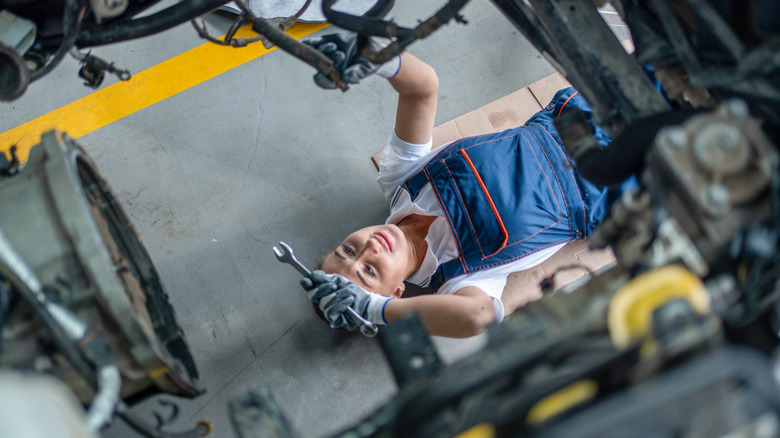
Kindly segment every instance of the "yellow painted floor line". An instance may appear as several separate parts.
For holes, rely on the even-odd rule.
[[[6,152],[16,143],[19,161],[26,161],[31,147],[39,143],[41,134],[55,128],[64,131],[72,138],[77,138],[196,85],[276,49],[267,49],[259,42],[240,48],[219,45],[208,42],[136,74],[128,82],[118,82],[53,111],[0,134],[0,152]],[[296,23],[285,32],[294,38],[299,39],[328,26],[328,23]],[[256,35],[249,25],[240,29],[235,37],[250,37]]]

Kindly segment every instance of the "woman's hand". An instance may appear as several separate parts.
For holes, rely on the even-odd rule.
[[[375,323],[386,325],[383,314],[386,303],[392,299],[363,289],[356,284],[337,274],[328,274],[320,270],[314,270],[309,277],[304,277],[301,281],[302,287],[308,291],[309,297],[313,303],[317,304],[332,328],[344,328],[351,331],[358,327],[358,322],[353,320],[347,313],[347,308],[351,306],[354,310],[364,318]]]
[[[373,64],[360,55],[359,39],[357,34],[348,32],[340,32],[302,41],[306,44],[311,46],[332,60],[335,68],[346,83],[356,84],[361,80],[373,74],[377,74],[385,78],[392,78],[400,70],[400,57],[396,57],[384,64],[380,65]],[[314,76],[315,83],[323,89],[333,89],[337,88],[336,84],[329,78],[320,72]],[[378,41],[367,37],[365,41],[377,49],[382,48]]]

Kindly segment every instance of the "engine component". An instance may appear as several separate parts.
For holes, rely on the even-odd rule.
[[[451,0],[433,16],[421,23],[414,29],[399,27],[394,23],[382,20],[394,4],[394,0],[380,0],[368,11],[363,16],[359,17],[333,10],[334,0],[327,0],[322,2],[323,13],[330,22],[345,29],[353,31],[359,34],[358,46],[362,56],[375,64],[385,63],[399,54],[414,41],[428,36],[452,19],[465,24],[465,20],[458,12],[464,7],[468,0]],[[253,30],[263,38],[235,39],[226,37],[225,41],[219,41],[209,37],[205,29],[194,22],[193,23],[200,36],[216,43],[239,46],[261,39],[266,43],[271,43],[317,69],[321,73],[329,78],[343,91],[348,90],[348,85],[341,78],[330,59],[311,47],[299,42],[283,33],[278,24],[266,19],[255,17],[242,0],[234,1],[243,11],[243,16],[249,17],[253,24]],[[367,36],[378,36],[392,39],[391,43],[379,51],[365,41]],[[302,8],[300,14],[308,5],[308,1]]]
[[[631,269],[637,267],[654,268],[681,260],[698,275],[705,276],[711,272],[712,265],[722,260],[734,235],[752,225],[769,219],[771,215],[771,199],[768,195],[773,175],[778,170],[778,151],[761,131],[759,122],[751,116],[743,101],[731,100],[723,103],[714,111],[693,116],[680,125],[670,125],[660,130],[648,154],[644,179],[649,193],[625,194],[613,207],[613,213],[594,234],[592,245],[598,247],[611,243],[620,262]]]
[[[686,196],[706,215],[711,217],[721,215],[731,207],[749,204],[768,188],[773,170],[777,164],[777,153],[760,130],[758,122],[749,116],[749,111],[744,102],[735,100],[722,104],[717,112],[692,119],[682,127],[669,127],[659,133],[656,152],[659,161],[666,165],[675,176]],[[689,174],[684,180],[681,176],[683,168]]]
[[[3,349],[0,353],[0,366],[49,372],[64,380],[84,403],[91,401],[99,384],[106,389],[104,399],[112,412],[115,401],[111,388],[120,389],[118,381],[108,368],[113,362],[121,373],[121,398],[131,402],[160,391],[191,397],[203,392],[195,365],[156,271],[134,230],[87,155],[66,135],[56,132],[43,134],[41,143],[32,149],[29,161],[18,174],[0,179],[0,204],[5,205],[0,221],[5,243],[0,274],[14,293],[36,299],[15,300],[2,328]],[[106,416],[96,411],[95,424]],[[102,339],[104,346],[93,345],[95,339]],[[98,373],[87,362],[106,371]],[[63,338],[61,332],[68,327],[68,336]]]
[[[17,173],[20,167],[20,163],[18,157],[16,153],[17,148],[16,145],[12,145],[8,151],[11,157],[10,161],[5,154],[0,154],[0,177],[4,177],[11,176]]]
[[[86,426],[86,415],[78,400],[66,385],[57,379],[46,375],[8,371],[2,371],[0,375],[0,436],[9,437],[44,438],[93,438],[97,436]]]
[[[659,77],[672,98],[682,97],[693,105],[706,105],[710,107],[716,102],[735,97],[750,103],[756,117],[779,122],[780,116],[777,105],[780,100],[779,83],[777,78],[778,61],[776,57],[778,28],[776,20],[767,20],[768,16],[777,16],[778,2],[754,0],[739,2],[692,0],[677,2],[654,0],[642,6],[633,5],[627,12],[642,14],[643,30],[635,35],[640,61],[654,65],[661,73]],[[659,50],[643,50],[651,46],[664,48]]]
[[[700,279],[682,267],[670,265],[644,274],[636,277],[616,292],[611,301],[607,315],[610,336],[615,347],[619,349],[626,348],[649,333],[653,327],[653,313],[663,304],[675,299],[685,299],[698,314],[704,315],[710,312],[710,299],[704,286]]]
[[[763,134],[757,121],[750,116],[747,106],[741,101],[726,101],[716,111],[692,118],[681,126],[666,128],[659,133],[655,147],[648,157],[648,166],[654,170],[654,179],[661,190],[668,211],[705,259],[711,263],[722,254],[734,234],[752,224],[766,220],[770,214],[770,199],[767,195],[772,177],[778,166],[778,152]]]
[[[97,23],[101,23],[103,19],[116,17],[125,12],[129,4],[129,0],[90,0],[90,4],[92,11]]]
[[[241,47],[260,40],[267,47],[276,46],[312,66],[332,80],[344,92],[349,88],[334,68],[331,60],[312,48],[286,35],[283,31],[299,17],[312,1],[307,1],[296,15],[283,20],[256,18],[242,0],[235,1],[241,12],[223,40],[211,37],[203,24],[199,25],[194,19],[223,5],[228,0],[194,0],[176,3],[152,14],[145,15],[139,14],[160,0],[58,0],[64,7],[55,11],[38,5],[36,0],[12,2],[8,7],[15,14],[29,19],[42,30],[29,57],[34,68],[28,79],[16,79],[17,67],[24,65],[19,58],[0,50],[0,68],[4,67],[10,72],[0,77],[8,88],[5,99],[11,100],[22,94],[28,82],[44,76],[58,65],[64,55],[73,48],[83,48],[118,42],[151,35],[191,20],[200,37],[219,44]],[[366,59],[377,64],[385,63],[399,54],[414,41],[425,38],[450,21],[466,22],[459,12],[469,0],[451,0],[433,15],[413,28],[398,27],[395,23],[381,20],[394,5],[394,0],[381,0],[364,15],[359,17],[336,11],[332,7],[336,0],[322,1],[323,13],[334,24],[359,33],[363,37],[369,35],[386,37],[392,40],[391,44],[379,51],[368,44],[360,44],[361,52]],[[98,59],[87,57],[79,73],[89,87],[98,87],[106,70],[116,74],[123,80],[130,75]],[[239,26],[251,21],[257,36],[250,38],[233,38]],[[93,20],[84,20],[88,3]]]
[[[526,37],[540,49],[553,64],[586,99],[593,110],[594,122],[614,136],[632,123],[661,112],[668,110],[669,106],[655,90],[646,76],[614,36],[594,7],[577,0],[531,0],[527,2],[519,0],[492,0]]]
[[[421,22],[413,29],[401,27],[392,22],[381,20],[393,6],[395,0],[379,0],[364,16],[359,17],[337,11],[332,8],[337,0],[322,0],[323,13],[328,21],[342,28],[356,32],[364,36],[375,36],[389,38],[394,41],[379,51],[370,45],[365,45],[361,51],[361,56],[375,64],[383,64],[398,55],[409,45],[416,40],[425,38],[447,23],[451,20],[465,24],[467,22],[459,12],[470,0],[451,0],[432,16]]]
[[[416,380],[433,375],[443,367],[443,363],[439,357],[429,337],[425,336],[420,336],[425,330],[419,318],[404,318],[394,323],[392,333],[388,335],[383,335],[379,337],[380,344],[387,358],[395,379],[399,386],[404,386]]]
[[[23,55],[33,44],[36,36],[36,29],[34,23],[28,20],[19,17],[6,10],[0,10],[0,42],[18,53]]]
[[[6,10],[0,10],[0,101],[11,101],[25,92],[30,80],[30,72],[22,56],[32,45],[35,39],[36,28],[33,22],[19,17]]]
[[[19,97],[25,91],[28,84],[44,76],[54,69],[71,49],[102,45],[146,36],[163,31],[204,14],[224,4],[228,0],[194,0],[175,3],[151,14],[140,13],[161,1],[157,0],[27,0],[2,2],[2,13],[10,15],[14,20],[13,34],[15,38],[24,33],[24,51],[5,41],[4,33],[8,25],[7,20],[0,18],[0,100],[11,100]],[[124,81],[130,74],[96,58],[88,59],[87,63],[83,65],[79,75],[91,86],[98,86],[105,70],[116,74]],[[34,32],[31,37],[26,29],[20,33],[19,23],[32,24]]]
[[[780,433],[780,417],[778,413],[780,399],[776,383],[772,375],[772,363],[765,357],[753,350],[742,347],[731,347],[702,355],[645,382],[641,382],[567,418],[543,431],[528,435],[536,437],[616,438],[630,436],[648,436],[692,438],[710,436],[738,436],[768,438]]]
[[[84,85],[93,88],[98,88],[104,79],[106,72],[116,75],[122,81],[127,81],[132,77],[129,71],[115,67],[114,63],[107,62],[102,59],[92,55],[90,53],[84,54],[74,48],[71,52],[72,56],[81,62],[81,67],[78,74],[81,78],[85,80]]]
[[[75,0],[65,0],[62,22],[62,30],[63,34],[59,45],[49,59],[46,55],[40,57],[45,60],[42,65],[31,72],[30,79],[34,81],[44,76],[54,69],[71,49],[74,45],[82,24],[86,11],[86,5],[81,5]]]
[[[266,49],[272,48],[275,44],[264,35],[260,34],[255,37],[249,38],[235,38],[236,31],[242,26],[247,23],[247,18],[250,12],[246,5],[239,0],[239,4],[243,11],[235,17],[234,21],[222,40],[209,35],[204,21],[200,26],[195,19],[190,21],[200,37],[216,44],[223,45],[228,45],[234,47],[242,47],[255,42],[261,41]],[[265,23],[274,27],[274,29],[283,32],[293,25],[303,14],[311,4],[312,0],[307,0],[296,13],[289,17],[283,18],[279,17],[275,18],[264,19]],[[298,46],[298,51],[307,48]]]
[[[231,421],[238,438],[257,438],[261,437],[276,438],[292,438],[296,436],[293,432],[286,417],[273,394],[269,386],[265,384],[253,389],[237,398],[231,400],[228,407]]]

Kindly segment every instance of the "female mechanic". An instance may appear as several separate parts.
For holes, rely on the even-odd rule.
[[[585,100],[572,87],[558,92],[550,104],[522,126],[493,134],[462,139],[432,150],[432,135],[437,103],[438,78],[432,67],[406,52],[377,69],[355,53],[355,35],[329,34],[308,43],[333,59],[344,80],[354,83],[371,73],[385,77],[398,93],[395,127],[383,151],[377,181],[392,209],[386,223],[361,229],[347,236],[301,284],[333,328],[355,329],[357,325],[344,310],[350,305],[365,318],[379,324],[389,324],[411,313],[418,313],[430,334],[451,337],[468,337],[482,332],[487,324],[503,320],[505,310],[500,299],[509,274],[533,267],[548,258],[570,241],[584,239],[606,214],[607,191],[585,181],[573,170],[552,120],[575,106],[591,115]],[[437,293],[404,298],[405,282],[432,287]],[[318,73],[314,81],[323,88],[335,88],[335,84]],[[609,140],[604,132],[594,126],[599,141],[605,146]]]

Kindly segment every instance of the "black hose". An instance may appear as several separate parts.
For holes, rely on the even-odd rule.
[[[10,309],[11,300],[12,296],[11,290],[6,286],[6,282],[0,278],[0,326],[1,328],[4,321],[5,314],[6,315]],[[2,339],[0,336],[0,342]]]
[[[388,38],[394,40],[391,44],[379,51],[370,46],[366,47],[361,51],[361,55],[374,64],[383,64],[399,54],[409,45],[416,40],[425,38],[452,19],[466,23],[458,13],[469,0],[451,0],[430,18],[420,23],[413,29],[402,27],[393,22],[380,19],[392,8],[394,0],[381,0],[366,14],[362,16],[357,16],[332,10],[332,6],[337,0],[322,0],[322,7],[323,13],[328,21],[334,25],[347,30],[355,32],[364,37],[371,36]]]
[[[193,429],[180,432],[166,432],[156,429],[137,416],[135,413],[130,412],[128,407],[124,403],[120,402],[120,407],[117,411],[118,414],[128,425],[141,434],[149,438],[201,438],[209,435],[212,430],[211,426],[205,422],[199,422]]]
[[[73,46],[79,31],[81,21],[85,12],[85,6],[76,11],[76,0],[66,0],[63,19],[63,35],[62,40],[58,49],[53,56],[50,61],[40,68],[30,73],[30,82],[37,80],[47,74],[57,66],[68,52]]]
[[[411,29],[400,28],[391,22],[379,19],[393,6],[394,0],[380,0],[368,13],[363,16],[358,16],[333,10],[332,7],[336,0],[322,0],[322,7],[323,14],[330,23],[347,30],[356,32],[361,35],[383,37],[389,38],[396,37],[411,37]]]
[[[773,226],[776,232],[780,232],[780,168],[776,168],[771,177],[770,203],[773,221]]]
[[[2,343],[3,339],[2,334],[2,329],[5,322],[5,317],[10,309],[11,303],[12,298],[13,298],[11,290],[6,286],[6,282],[0,277],[0,358],[2,355]]]
[[[680,109],[653,115],[633,123],[619,133],[609,147],[602,149],[592,149],[583,153],[575,160],[577,168],[583,178],[598,186],[607,187],[619,185],[629,177],[642,171],[645,163],[645,156],[654,143],[655,136],[661,128],[670,125],[679,125],[700,110]]]
[[[228,2],[230,0],[188,0],[174,5],[152,15],[130,21],[110,23],[103,27],[93,30],[85,30],[79,34],[75,44],[79,47],[87,47],[108,44],[143,37],[166,30],[205,14]]]
[[[394,7],[395,0],[379,0],[371,9],[364,14],[364,16],[374,18],[382,18]]]

